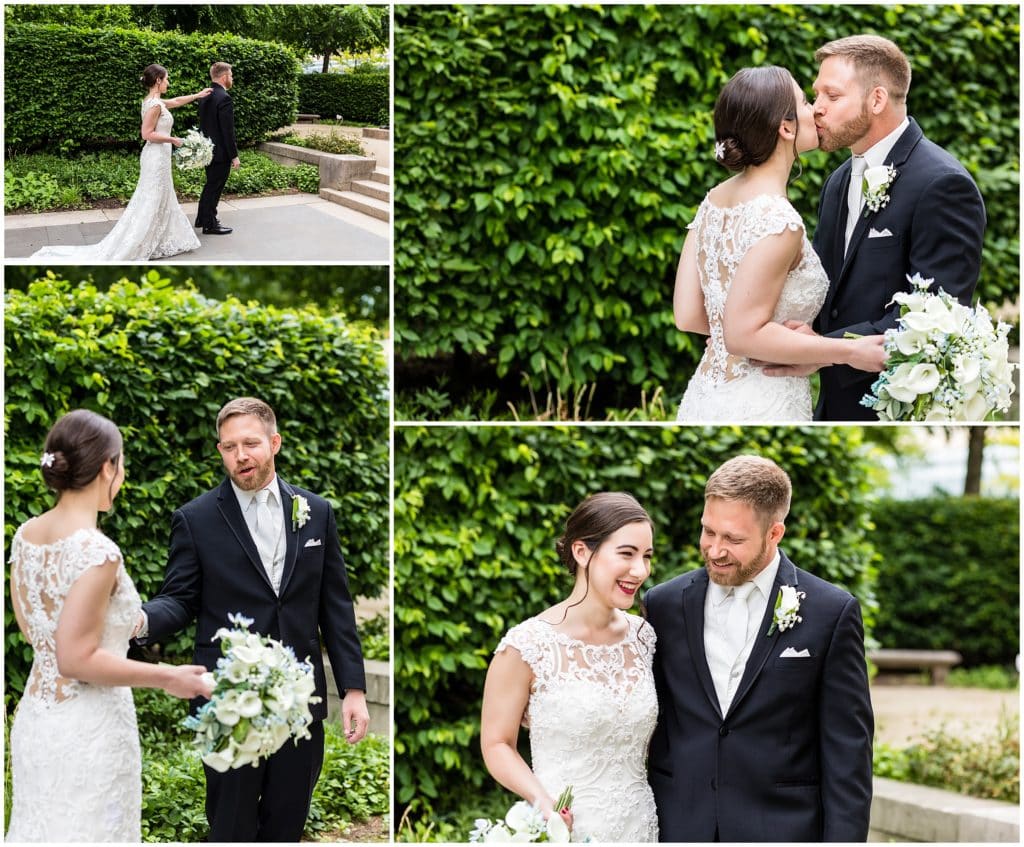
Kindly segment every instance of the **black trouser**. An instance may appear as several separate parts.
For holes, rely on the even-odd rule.
[[[231,161],[221,162],[214,161],[206,167],[206,180],[200,197],[196,221],[196,225],[205,227],[212,226],[217,222],[217,206],[231,169]]]
[[[254,767],[247,765],[221,774],[204,765],[207,785],[206,812],[210,827],[209,842],[298,842],[302,836],[314,788],[323,764],[324,754],[324,730],[322,721],[314,721],[309,728],[312,737],[297,744],[290,740],[277,752]]]

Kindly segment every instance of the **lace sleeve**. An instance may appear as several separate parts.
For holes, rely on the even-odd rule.
[[[515,626],[506,633],[495,650],[496,654],[510,647],[514,648],[519,651],[523,659],[531,669],[536,677],[540,676],[545,652],[537,632],[535,620],[528,620]]]
[[[144,118],[149,108],[153,106],[158,106],[163,110],[162,104],[159,98],[148,98],[142,102],[141,115]]]
[[[746,234],[744,249],[747,250],[756,243],[764,238],[788,231],[805,232],[804,223],[795,208],[783,197],[765,195],[747,207],[743,222],[742,229]]]
[[[122,560],[122,555],[117,545],[99,531],[95,531],[85,534],[76,550],[65,558],[64,565],[65,569],[64,576],[68,588],[90,568],[100,566],[112,561],[120,564]]]
[[[656,632],[650,622],[640,618],[637,616],[633,616],[639,619],[637,635],[637,642],[642,653],[647,659],[651,659],[655,653],[657,638]]]

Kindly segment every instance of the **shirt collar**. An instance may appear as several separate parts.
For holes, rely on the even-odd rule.
[[[868,168],[884,165],[888,157],[899,138],[909,126],[909,119],[905,117],[898,127],[867,150],[862,154]]]
[[[252,501],[261,489],[253,491],[241,489],[229,476],[229,481],[234,492],[237,500],[243,512],[248,509]],[[280,502],[280,496],[277,481],[276,472],[272,478],[264,488],[269,488],[277,499]]]
[[[780,553],[777,548],[775,554],[769,563],[752,581],[762,596],[766,599],[770,597],[781,559]],[[722,586],[717,583],[711,582],[712,602],[717,608],[731,593],[732,587]]]

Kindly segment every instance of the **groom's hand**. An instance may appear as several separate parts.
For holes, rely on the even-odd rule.
[[[351,744],[355,744],[364,738],[368,729],[369,717],[365,699],[365,693],[357,689],[348,689],[342,701],[342,722],[346,739]]]
[[[234,170],[240,168],[240,160],[238,157],[234,157],[231,162],[231,166]]]

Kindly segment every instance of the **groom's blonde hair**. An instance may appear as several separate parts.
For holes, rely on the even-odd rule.
[[[210,76],[212,81],[222,76],[232,69],[232,67],[229,63],[223,62],[215,62],[210,69]]]
[[[764,525],[784,521],[789,511],[792,492],[791,480],[786,472],[773,461],[756,455],[739,455],[725,462],[709,478],[705,487],[705,500],[714,497],[729,501],[737,501],[745,503],[752,507]]]
[[[233,399],[223,406],[218,414],[216,422],[217,433],[219,439],[222,423],[232,417],[240,415],[251,415],[262,421],[269,437],[277,432],[277,426],[275,413],[269,405],[258,398],[243,397]]]
[[[866,93],[876,86],[884,87],[892,99],[899,103],[905,103],[909,91],[912,73],[908,58],[894,42],[877,35],[861,34],[830,41],[815,52],[815,59],[819,65],[827,58],[834,56],[844,57],[853,63],[860,82]]]

